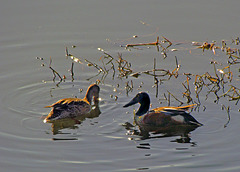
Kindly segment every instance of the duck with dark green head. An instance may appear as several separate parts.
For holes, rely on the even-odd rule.
[[[128,107],[137,103],[141,104],[140,105],[139,109],[137,111],[134,116],[134,120],[135,122],[139,127],[142,133],[142,131],[144,131],[158,133],[166,133],[174,130],[178,130],[183,129],[189,131],[203,125],[187,112],[186,111],[190,108],[194,106],[195,105],[190,105],[179,107],[160,107],[149,111],[150,103],[150,99],[149,95],[145,92],[140,92],[128,103],[122,107]]]

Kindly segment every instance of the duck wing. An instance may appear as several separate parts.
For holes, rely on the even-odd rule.
[[[143,125],[156,126],[163,126],[168,125],[169,121],[171,121],[171,116],[161,112],[151,112],[147,114],[142,117],[142,123]]]
[[[181,110],[186,111],[190,109],[191,108],[192,108],[198,104],[192,104],[190,105],[183,106],[177,107],[160,107],[150,110],[152,111],[159,112],[167,110]]]
[[[189,114],[189,113],[185,111],[191,107],[192,106],[185,106],[181,108],[173,108],[169,107],[163,108],[160,110],[158,108],[158,111],[151,110],[149,114],[146,114],[144,119],[143,120],[145,124],[152,124],[161,126],[164,125],[177,125],[175,124],[182,125],[180,124],[187,125],[193,125],[202,126],[202,124],[197,121],[194,117]]]
[[[59,108],[71,105],[77,105],[85,103],[89,104],[85,99],[73,98],[64,98],[66,99],[62,99],[51,105],[47,106],[44,107],[47,108],[52,108],[50,107],[55,108]]]
[[[67,99],[62,99],[55,103],[46,107],[51,107],[52,109],[50,113],[48,115],[46,119],[49,120],[58,119],[68,117],[76,117],[76,116],[88,113],[91,109],[91,107],[89,103],[83,99],[73,98],[65,98]]]

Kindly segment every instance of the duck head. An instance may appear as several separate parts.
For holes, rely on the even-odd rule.
[[[90,104],[91,104],[93,96],[94,98],[94,103],[96,104],[98,101],[99,96],[100,88],[97,84],[94,84],[90,85],[86,93],[86,96],[85,97]]]
[[[137,116],[140,116],[148,112],[150,104],[150,99],[149,95],[145,92],[141,92],[137,94],[130,102],[123,106],[124,108],[127,107],[128,107],[137,103],[141,104],[140,105],[140,106],[137,112],[136,113]]]

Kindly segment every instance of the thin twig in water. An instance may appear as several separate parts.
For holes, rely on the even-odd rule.
[[[66,54],[65,55],[67,59],[69,55],[68,51],[68,48],[66,46],[65,51]]]
[[[57,75],[60,79],[60,83],[62,80],[62,78],[57,71],[56,71],[51,67],[52,61],[51,56],[50,59],[49,68],[52,70],[53,74],[54,78],[53,76],[53,82],[55,80],[56,76]]]
[[[156,88],[156,99],[158,96],[158,82],[159,84],[158,78],[157,78],[155,73],[156,67],[156,58],[154,58],[153,70],[154,80],[154,84]]]
[[[179,105],[185,104],[177,98],[171,93],[167,90],[167,91],[169,94],[170,95],[176,100],[181,104]]]
[[[159,37],[156,38],[158,39],[154,42],[146,43],[140,43],[132,44],[128,44],[127,43],[126,48],[130,47],[139,46],[154,45],[159,45],[160,44],[159,41]]]
[[[74,71],[73,73],[74,62],[72,60],[71,69],[70,68],[71,73],[72,81],[74,80]]]
[[[226,128],[230,121],[230,107],[228,106],[227,108],[224,104],[223,107],[227,112],[228,117],[228,121],[224,124],[224,128]]]

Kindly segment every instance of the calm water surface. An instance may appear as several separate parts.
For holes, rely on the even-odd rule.
[[[73,81],[69,71],[72,61],[65,58],[65,47],[69,48],[69,53],[73,54],[84,62],[84,58],[101,66],[100,57],[104,55],[98,48],[102,48],[116,59],[121,52],[122,57],[132,64],[131,68],[135,72],[153,69],[153,59],[156,58],[157,68],[167,69],[171,71],[176,67],[175,55],[181,65],[179,73],[203,74],[207,72],[214,74],[210,60],[216,60],[226,66],[226,55],[219,50],[214,55],[212,51],[202,51],[190,45],[192,41],[213,41],[230,40],[239,36],[239,11],[240,1],[227,1],[146,1],[88,1],[84,2],[72,0],[68,1],[43,1],[15,0],[1,2],[0,11],[1,34],[0,43],[0,103],[0,163],[1,171],[99,171],[236,171],[240,171],[239,135],[240,125],[239,103],[235,105],[236,101],[229,102],[227,97],[220,99],[218,103],[214,103],[216,96],[210,93],[206,101],[206,89],[200,96],[201,106],[192,112],[192,116],[205,125],[191,132],[186,144],[180,136],[164,137],[154,135],[149,139],[143,140],[138,136],[129,134],[123,124],[133,122],[133,109],[137,109],[139,105],[126,109],[122,108],[138,91],[148,91],[151,97],[152,107],[165,106],[169,103],[163,100],[163,93],[172,92],[180,99],[185,101],[181,93],[185,91],[181,83],[187,79],[182,74],[176,79],[172,79],[159,85],[158,95],[156,89],[153,85],[154,79],[150,76],[142,74],[139,78],[130,77],[121,79],[117,77],[118,70],[113,80],[113,70],[105,77],[101,74],[96,77],[97,69],[83,64],[75,63]],[[84,97],[87,87],[99,79],[101,90],[100,94],[101,100],[99,108],[101,113],[92,118],[82,119],[81,125],[73,122],[54,124],[46,124],[42,122],[42,116],[47,115],[50,110],[43,107],[53,103],[59,99],[69,97]],[[172,48],[180,50],[175,52],[168,51],[166,60],[154,47],[141,47],[137,49],[132,48],[128,50],[120,46],[131,43],[148,42],[155,41],[157,36],[164,36],[173,42]],[[61,76],[66,75],[66,80],[58,84],[58,78],[53,81],[52,72],[48,67],[50,56],[52,60],[52,66]],[[239,86],[239,64],[231,68],[234,75],[232,85]],[[230,122],[224,127],[228,120],[227,112],[221,108],[223,104],[230,107]],[[134,89],[128,93],[125,88],[127,82],[133,83]],[[179,102],[172,98],[171,105],[179,106]],[[194,77],[190,80],[191,90],[194,90],[193,83]],[[138,38],[133,39],[133,35],[137,34]]]

